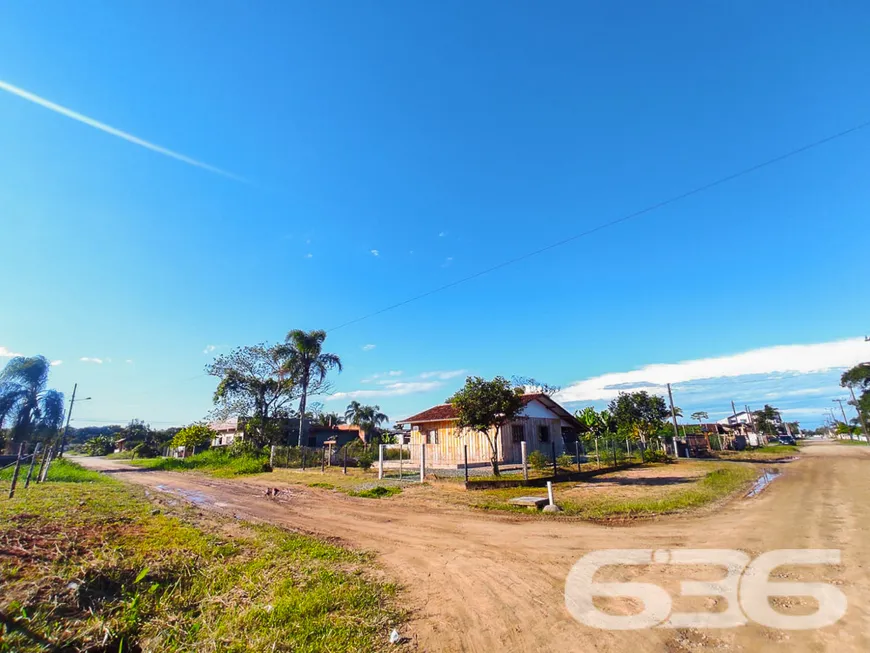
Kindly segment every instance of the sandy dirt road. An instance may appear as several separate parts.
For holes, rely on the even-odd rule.
[[[603,526],[584,522],[486,513],[414,499],[413,492],[397,501],[352,498],[333,492],[288,485],[279,501],[263,498],[263,485],[247,481],[226,481],[194,474],[147,471],[105,459],[79,458],[85,466],[109,473],[119,479],[179,495],[208,509],[340,539],[349,545],[377,551],[387,573],[400,582],[413,619],[404,631],[421,651],[729,651],[870,651],[870,449],[825,443],[809,444],[799,460],[781,466],[783,474],[755,499],[740,498],[700,515],[662,518],[627,526]],[[829,567],[788,567],[781,575],[790,581],[823,580],[839,586],[849,601],[847,614],[837,623],[816,631],[774,630],[754,623],[730,629],[651,629],[635,631],[606,631],[583,626],[571,617],[564,605],[565,579],[572,565],[588,551],[611,548],[734,548],[754,556],[771,549],[796,548],[840,549],[843,563]],[[674,609],[715,611],[725,606],[710,598],[677,599],[679,579],[715,577],[714,570],[659,565],[620,579],[653,579],[674,595]],[[791,614],[814,612],[812,600],[773,601]]]

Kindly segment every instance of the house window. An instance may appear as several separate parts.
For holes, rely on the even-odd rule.
[[[550,440],[550,432],[549,425],[539,425],[539,442],[544,443],[548,443]]]
[[[515,443],[519,443],[525,441],[524,432],[524,424],[511,424],[512,441]]]
[[[426,444],[430,444],[437,445],[439,444],[438,435],[438,430],[431,430],[427,433],[426,440]]]

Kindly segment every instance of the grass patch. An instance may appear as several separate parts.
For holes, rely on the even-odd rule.
[[[104,477],[97,472],[85,469],[64,457],[63,459],[54,459],[50,464],[46,482],[81,483],[102,481]],[[26,463],[22,463],[19,473],[18,483],[16,493],[22,491],[30,463],[29,458]],[[14,469],[12,466],[0,471],[0,480],[11,481]],[[31,481],[31,487],[33,487],[39,468],[40,461],[36,460]]]
[[[868,443],[864,440],[849,440],[839,439],[834,441],[840,445],[859,446],[867,446]]]
[[[168,471],[201,471],[217,477],[230,477],[261,473],[268,470],[268,458],[264,456],[245,454],[232,456],[225,450],[211,449],[187,458],[143,458],[129,460],[130,464],[149,469],[154,469]]]
[[[25,653],[50,649],[106,651],[158,650],[163,651],[372,651],[388,649],[387,634],[402,616],[394,607],[395,588],[375,579],[368,572],[371,556],[273,527],[247,524],[213,517],[202,518],[191,508],[173,508],[171,514],[158,513],[140,490],[85,470],[73,473],[74,463],[58,463],[58,480],[32,486],[13,499],[0,502],[0,651]]]
[[[730,450],[716,451],[712,452],[713,457],[725,460],[766,461],[779,459],[793,456],[799,454],[801,450],[799,446],[794,445],[772,444],[770,445],[745,449],[742,451],[734,451]]]
[[[585,481],[554,484],[557,502],[563,509],[563,515],[574,516],[595,520],[647,517],[684,511],[701,507],[727,497],[749,486],[756,479],[758,471],[751,466],[733,465],[715,467],[710,463],[681,463],[678,467],[704,471],[701,475],[687,478],[677,483],[662,485],[628,485],[624,487],[618,484],[596,489],[596,483],[610,482],[604,475],[594,482]],[[520,496],[546,496],[546,490],[527,487],[477,491],[467,494],[472,506],[488,510],[504,510],[527,512],[527,508],[513,506],[508,503],[509,499]],[[614,479],[632,479],[631,472],[620,472],[613,475]]]
[[[366,498],[382,498],[396,495],[402,492],[401,488],[394,486],[377,486],[375,487],[360,491],[351,491],[348,493],[350,496]]]

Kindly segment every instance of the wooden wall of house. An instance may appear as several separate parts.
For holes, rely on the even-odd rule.
[[[464,459],[463,445],[468,445],[468,463],[482,463],[490,461],[491,449],[486,437],[475,431],[465,430],[459,434],[452,421],[418,424],[419,430],[412,430],[410,440],[410,456],[412,461],[419,461],[421,444],[427,441],[427,437],[431,432],[426,449],[427,464],[438,465],[461,465]],[[522,425],[528,454],[537,448],[549,456],[551,452],[551,443],[540,443],[539,427],[545,425],[549,427],[550,439],[555,442],[557,455],[564,453],[564,445],[561,434],[561,423],[560,419],[530,418],[520,418],[514,423]],[[501,428],[497,442],[499,462],[521,463],[521,444],[513,442],[513,426],[509,424]]]

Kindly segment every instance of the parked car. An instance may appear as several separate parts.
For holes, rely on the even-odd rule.
[[[796,445],[796,441],[794,437],[789,435],[782,435],[778,437],[779,444],[790,445]]]

